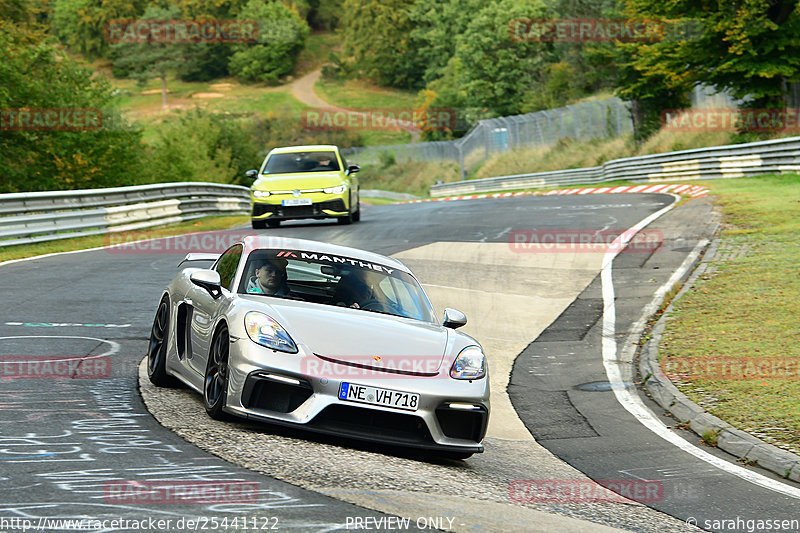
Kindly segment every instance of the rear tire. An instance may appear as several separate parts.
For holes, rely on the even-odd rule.
[[[170,306],[169,296],[164,295],[161,300],[154,319],[150,337],[147,355],[147,367],[149,380],[155,385],[159,387],[174,387],[178,385],[178,381],[167,373],[166,366],[167,349],[169,336]]]

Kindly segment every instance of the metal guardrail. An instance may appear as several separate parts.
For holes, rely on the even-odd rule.
[[[800,171],[800,137],[733,145],[720,146],[611,160],[601,166],[469,180],[433,185],[430,192],[433,197],[516,189],[554,187],[584,184],[593,184],[618,180],[641,181],[653,182],[741,177],[762,174]]]
[[[97,189],[0,194],[0,247],[131,230],[184,221],[211,215],[248,214],[251,208],[249,189],[241,186],[195,182],[178,182],[165,184]]]
[[[359,193],[361,198],[382,198],[399,201],[412,200],[418,199],[421,197],[406,193],[402,193],[390,191],[374,189],[360,189]]]

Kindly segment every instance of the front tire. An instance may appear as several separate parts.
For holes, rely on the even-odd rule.
[[[218,420],[224,420],[230,418],[223,410],[227,397],[228,382],[229,338],[227,325],[222,325],[215,335],[211,344],[204,381],[203,400],[206,411],[211,418]]]
[[[357,222],[360,221],[361,216],[360,211],[360,195],[359,195],[356,201],[356,210],[352,217],[353,222]]]
[[[254,229],[266,229],[267,225],[266,221],[262,220],[258,220],[252,219],[251,221],[253,230]]]
[[[168,374],[166,368],[166,362],[169,333],[170,307],[169,297],[165,294],[161,300],[154,319],[150,337],[147,355],[147,367],[149,380],[155,385],[159,387],[173,387],[177,385],[177,380]]]
[[[276,228],[280,226],[280,220],[267,220],[266,223],[269,228]]]
[[[348,212],[348,214],[344,216],[337,217],[337,222],[340,224],[344,225],[348,225],[355,221],[355,214],[351,212]]]

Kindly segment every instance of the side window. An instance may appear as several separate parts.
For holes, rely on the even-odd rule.
[[[242,245],[235,245],[225,252],[224,252],[217,262],[214,268],[219,274],[221,279],[221,286],[231,290],[236,271],[242,254]]]

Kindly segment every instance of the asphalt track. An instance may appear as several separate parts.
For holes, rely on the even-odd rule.
[[[364,495],[381,479],[368,478],[356,496],[342,491],[333,498],[238,467],[201,450],[160,426],[144,409],[137,390],[136,367],[143,354],[158,296],[175,271],[179,254],[143,252],[126,254],[92,251],[2,265],[5,307],[0,327],[0,356],[107,356],[111,363],[111,374],[103,379],[0,379],[0,458],[3,462],[0,518],[82,517],[143,519],[154,517],[177,520],[183,517],[249,517],[276,518],[280,529],[323,531],[346,528],[355,517],[390,518],[385,514],[341,501],[349,500],[380,508]],[[664,485],[663,497],[649,505],[679,518],[695,517],[702,527],[704,519],[790,518],[796,502],[704,465],[662,441],[623,410],[610,391],[575,391],[582,384],[607,381],[597,347],[598,281],[579,291],[580,296],[517,359],[508,391],[522,421],[536,439],[563,460],[596,479],[659,479]],[[509,232],[518,229],[625,229],[672,201],[667,195],[611,195],[590,197],[534,197],[368,207],[362,222],[348,228],[329,223],[288,223],[274,234],[330,241],[392,255],[438,243],[508,243]],[[683,206],[655,224],[664,224],[665,247],[657,254],[622,254],[616,261],[618,331],[625,332],[636,319],[658,283],[681,263],[704,231],[701,223],[690,233],[691,221],[708,213],[687,213]],[[153,502],[132,504],[109,501],[108,482],[120,480],[251,481],[259,485],[258,499],[250,503],[160,505]],[[423,474],[463,477],[483,468],[498,471],[501,485],[519,477],[554,478],[561,471],[544,456],[521,473],[496,460],[517,457],[514,438],[487,441],[487,453],[464,462],[443,465],[381,451],[387,465],[400,460],[416,463]],[[539,507],[552,512],[639,531],[678,530],[678,522],[637,505],[558,504]],[[464,529],[492,530],[491,521],[463,522]],[[307,439],[309,453],[328,444]],[[525,317],[508,308],[509,321],[525,321]],[[357,472],[330,472],[331,477],[357,477]],[[358,453],[373,453],[352,443]],[[520,506],[505,504],[508,514]],[[530,530],[547,530],[530,523]]]

